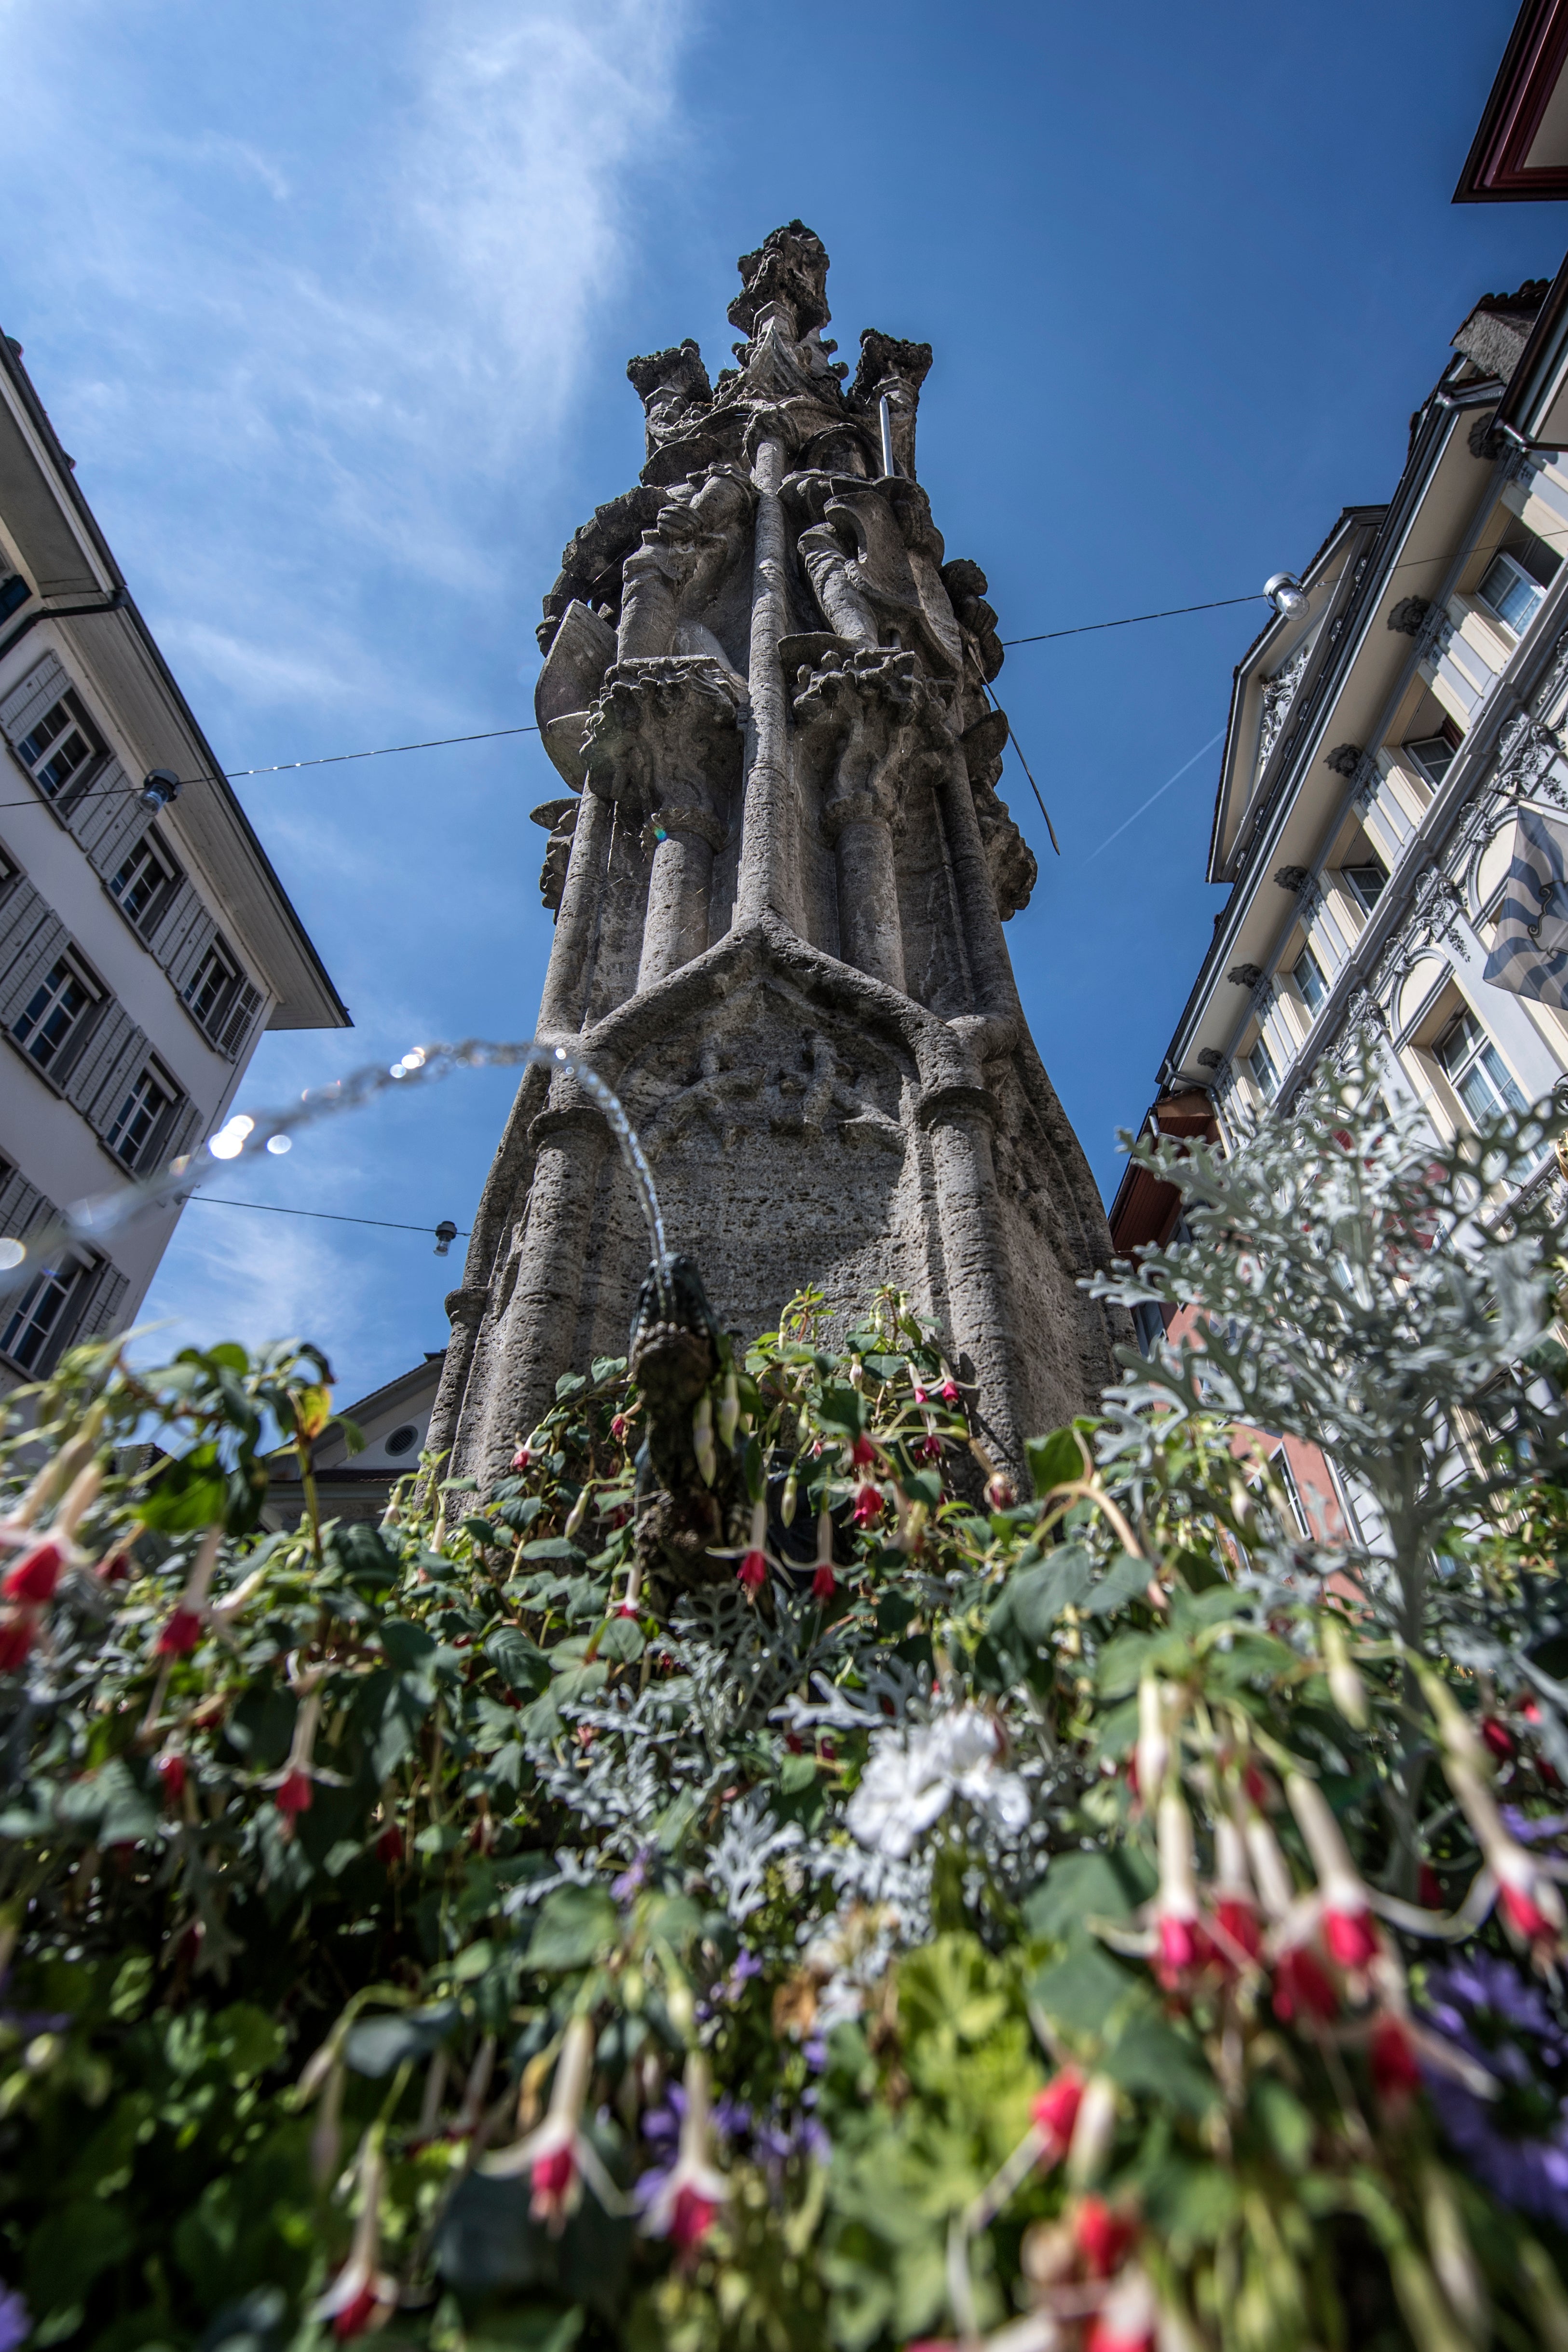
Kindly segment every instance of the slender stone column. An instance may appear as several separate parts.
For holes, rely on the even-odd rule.
[[[1016,1475],[1024,1470],[1022,1433],[1017,1424],[1013,1370],[1019,1350],[1009,1311],[1012,1285],[1006,1265],[992,1150],[996,1104],[981,1090],[954,1087],[921,1107],[921,1118],[930,1129],[938,1194],[950,1323],[956,1349],[970,1358],[990,1424],[992,1444]]]
[[[590,788],[582,794],[537,1023],[539,1033],[577,1032],[583,1024],[613,813],[612,805]]]
[[[515,1280],[490,1341],[499,1371],[489,1393],[481,1475],[500,1475],[517,1436],[526,1436],[552,1395],[560,1336],[575,1330],[596,1188],[610,1134],[600,1112],[580,1100],[558,1110],[545,1110],[533,1124],[536,1156]]]
[[[836,846],[841,956],[859,970],[902,992],[905,988],[905,970],[890,824],[875,793],[848,793],[826,804],[823,815],[824,828]]]
[[[1021,1018],[1021,1011],[973,802],[973,793],[962,750],[956,746],[943,761],[938,792],[964,928],[964,944],[980,1010],[994,1016]]]
[[[778,644],[789,626],[788,581],[790,562],[787,527],[780,494],[785,456],[780,438],[762,437],[754,453],[752,478],[757,492],[748,688],[750,702],[737,912],[742,923],[757,921],[767,914],[791,920],[791,875],[795,866],[792,802],[787,761],[787,701]]]
[[[687,806],[661,806],[654,819],[665,836],[658,842],[651,869],[637,986],[642,991],[702,953],[709,943],[710,905],[714,853],[722,844],[723,831],[704,810]]]

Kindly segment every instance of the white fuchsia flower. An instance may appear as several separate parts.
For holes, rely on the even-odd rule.
[[[492,2176],[507,2178],[527,2173],[531,2186],[531,2215],[545,2223],[552,2235],[559,2235],[581,2200],[584,2179],[605,2211],[619,2215],[626,2207],[582,2126],[582,2116],[592,2069],[595,2041],[590,2019],[576,2015],[566,2026],[546,2115],[541,2125],[505,2150],[486,2159],[481,2169]]]
[[[676,2162],[668,2173],[655,2177],[644,2204],[642,2227],[648,2235],[670,2238],[683,2263],[694,2257],[730,2192],[728,2180],[712,2163],[710,2138],[710,2079],[708,2060],[702,2053],[689,2053],[684,2071],[685,2103]]]
[[[1000,1734],[994,1721],[979,1708],[965,1704],[924,1725],[874,1736],[869,1759],[847,1811],[847,1823],[858,1843],[894,1860],[902,1860],[957,1796],[991,1825],[1015,1835],[1029,1822],[1030,1803],[1026,1787],[1019,1775],[1001,1769]]]

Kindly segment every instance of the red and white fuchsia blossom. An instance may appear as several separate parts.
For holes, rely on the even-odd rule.
[[[1157,1815],[1160,1876],[1154,1912],[1157,1948],[1156,1970],[1166,1982],[1173,1982],[1204,1963],[1209,1953],[1208,1940],[1201,1924],[1191,1818],[1178,1785],[1167,1785],[1160,1795]]]
[[[687,2056],[683,2078],[685,2099],[677,2160],[669,2173],[658,2177],[644,2206],[642,2226],[648,2235],[670,2238],[683,2264],[693,2260],[730,2194],[729,2182],[712,2163],[710,2131],[710,2080],[708,2059],[696,2050]]]
[[[483,2171],[497,2177],[528,2176],[531,2186],[531,2214],[558,2236],[581,2200],[584,2180],[606,2212],[623,2213],[625,2204],[582,2127],[582,2116],[593,2065],[595,2040],[591,2020],[581,2015],[572,2018],[565,2030],[544,2121],[507,2149],[484,2160]]]
[[[1061,2161],[1070,2147],[1085,2089],[1084,2078],[1077,2067],[1064,2066],[1035,2098],[1031,2113],[1033,2128],[1039,2143],[1039,2163],[1047,2168]]]
[[[323,1701],[324,1668],[296,1675],[290,1660],[289,1677],[300,1697],[289,1752],[281,1769],[264,1778],[259,1785],[276,1790],[276,1805],[285,1817],[285,1835],[291,1835],[297,1816],[310,1808],[313,1801],[313,1784],[342,1785],[342,1776],[315,1764],[313,1753]]]
[[[1382,1951],[1382,1938],[1364,1885],[1355,1868],[1342,1834],[1318,1784],[1293,1771],[1286,1779],[1286,1793],[1318,1874],[1319,1909],[1326,1948],[1338,1965],[1351,1973],[1365,1970]]]
[[[754,1595],[766,1581],[768,1563],[765,1549],[767,1524],[767,1505],[764,1497],[753,1506],[749,1546],[741,1559],[737,1571],[738,1579],[749,1595]]]
[[[380,2126],[374,2126],[365,2136],[356,2169],[360,2203],[349,2257],[327,2291],[313,2306],[310,2315],[317,2320],[331,2320],[334,2335],[342,2342],[385,2325],[397,2303],[397,2282],[380,2270],[380,2221],[384,2174]]]
[[[202,1636],[209,1612],[208,1594],[223,1537],[222,1525],[210,1527],[204,1535],[177,1606],[161,1630],[154,1643],[155,1654],[170,1658],[187,1655],[195,1649]]]

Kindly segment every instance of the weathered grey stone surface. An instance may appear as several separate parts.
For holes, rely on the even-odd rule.
[[[1111,1321],[1077,1286],[1110,1252],[1098,1192],[1024,1023],[1000,924],[1029,899],[1036,863],[996,793],[1007,724],[984,691],[1004,658],[978,565],[948,561],[914,470],[916,412],[931,349],[868,331],[852,383],[826,340],[827,256],[798,221],[745,257],[731,320],[749,338],[712,385],[690,341],[629,363],[647,419],[642,484],[603,506],[571,542],[545,606],[537,710],[545,746],[570,793],[534,813],[551,835],[542,887],[558,923],[536,1034],[577,1044],[625,1102],[652,1161],[672,1246],[695,1255],[721,1320],[748,1335],[773,1325],[792,1292],[810,1283],[842,1317],[890,1280],[941,1320],[999,1455],[1018,1468],[1023,1437],[1082,1410],[1111,1373]],[[602,1118],[568,1080],[526,1074],[477,1215],[430,1442],[452,1449],[452,1469],[491,1475],[543,1409],[560,1372],[620,1349],[647,1248],[633,1197]]]

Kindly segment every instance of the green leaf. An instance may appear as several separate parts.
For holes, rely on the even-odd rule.
[[[646,1638],[640,1626],[635,1619],[616,1617],[608,1623],[599,1642],[598,1654],[601,1658],[616,1663],[630,1663],[641,1658],[646,1649]]]
[[[580,1373],[566,1372],[559,1376],[555,1384],[554,1394],[557,1402],[563,1402],[581,1393],[588,1385],[586,1379]]]
[[[573,1886],[559,1888],[541,1906],[526,1955],[529,1967],[545,1970],[563,1970],[588,1966],[616,1937],[619,1912],[608,1893],[598,1886]]]
[[[1096,1615],[1109,1615],[1143,1592],[1149,1583],[1151,1572],[1148,1561],[1122,1552],[1089,1594],[1087,1606]]]
[[[450,2000],[404,2014],[359,2019],[351,2028],[343,2048],[348,2065],[358,2074],[375,2078],[384,2077],[399,2065],[431,2054],[461,2021],[461,2011],[457,2001]]]
[[[1093,1581],[1093,1559],[1083,1545],[1064,1545],[1038,1563],[1014,1571],[992,1612],[987,1625],[994,1639],[1005,1642],[1014,1632],[1028,1648],[1043,1649],[1064,1608],[1081,1602]]]
[[[1205,2113],[1219,2096],[1218,2089],[1198,2049],[1161,2018],[1146,2015],[1132,2018],[1100,2061],[1103,2067],[1123,2088],[1182,2107],[1197,2116]]]
[[[1083,1479],[1084,1474],[1083,1454],[1073,1428],[1064,1427],[1045,1437],[1025,1442],[1026,1461],[1037,1496],[1044,1497],[1051,1489],[1062,1485]]]
[[[1047,2018],[1069,2032],[1103,2035],[1113,2012],[1139,1983],[1099,1946],[1081,1937],[1070,1946],[1065,1958],[1038,1972],[1031,1992]]]
[[[544,1653],[518,1627],[502,1624],[489,1634],[483,1644],[484,1654],[513,1691],[537,1693],[544,1687],[550,1677],[550,1663]]]
[[[590,1368],[590,1380],[595,1389],[608,1381],[618,1380],[626,1372],[628,1360],[623,1356],[611,1357],[603,1356],[593,1358]]]
[[[395,1552],[390,1549],[378,1529],[367,1522],[340,1523],[329,1530],[323,1541],[326,1554],[350,1580],[377,1591],[396,1580],[401,1565]]]
[[[224,1516],[229,1497],[229,1482],[214,1444],[205,1444],[164,1465],[137,1506],[137,1515],[147,1528],[166,1534],[195,1532],[216,1525]]]
[[[1081,1853],[1064,1855],[1052,1861],[1043,1882],[1026,1897],[1022,1906],[1025,1924],[1033,1937],[1066,1939],[1082,1929],[1085,1920],[1098,1916],[1111,1919],[1124,1917],[1152,1895],[1157,1882],[1153,1867],[1131,1848],[1121,1847],[1110,1852]]]
[[[786,1795],[795,1794],[816,1784],[818,1770],[816,1756],[810,1753],[794,1754],[786,1753],[781,1762],[779,1783],[782,1791]]]
[[[586,1555],[578,1546],[563,1538],[548,1538],[529,1542],[522,1547],[521,1557],[525,1560],[563,1561],[580,1567],[585,1564]]]
[[[824,1388],[818,1411],[823,1421],[853,1435],[862,1433],[868,1425],[868,1410],[863,1393],[848,1384],[827,1384]]]
[[[404,1670],[415,1669],[429,1659],[437,1645],[432,1636],[422,1627],[406,1619],[393,1618],[384,1621],[380,1628],[380,1639],[384,1652],[394,1665]]]
[[[1288,2086],[1276,2076],[1262,2074],[1253,2081],[1248,2104],[1279,2162],[1289,2173],[1300,2174],[1308,2168],[1317,2131],[1311,2116]]]

